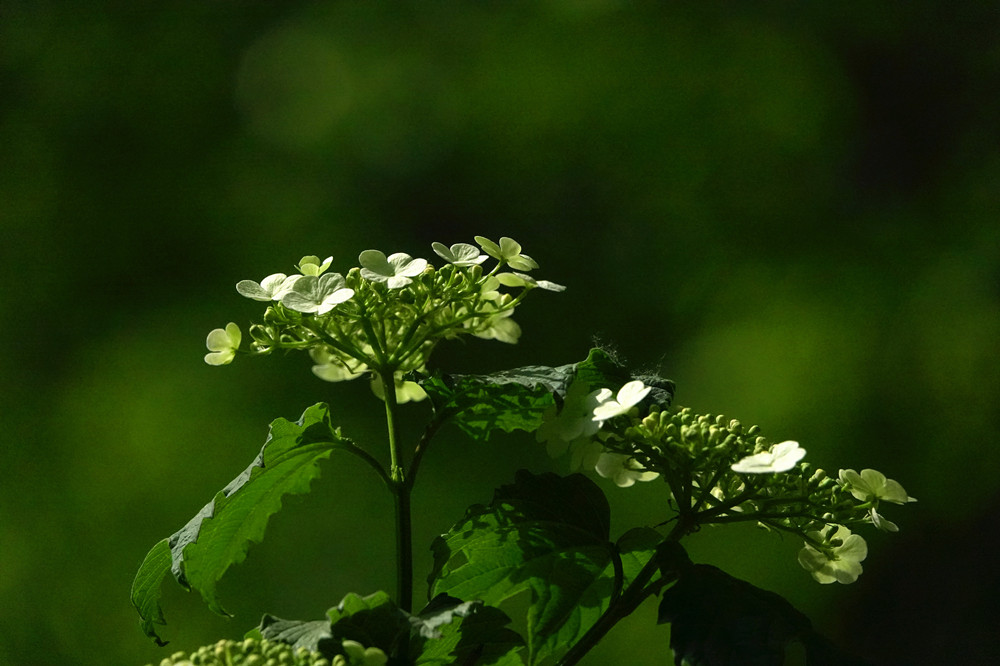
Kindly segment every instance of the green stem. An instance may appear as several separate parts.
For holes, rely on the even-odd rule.
[[[395,520],[395,538],[397,561],[397,603],[401,609],[408,612],[412,610],[413,565],[412,560],[412,530],[410,496],[411,489],[407,483],[399,449],[399,437],[396,416],[398,405],[396,400],[393,368],[379,370],[379,377],[382,383],[386,409],[386,417],[390,454],[390,487],[394,498]]]
[[[578,663],[610,630],[613,626],[636,610],[646,599],[668,581],[660,580],[649,583],[660,568],[660,558],[655,555],[646,564],[620,596],[612,600],[603,614],[570,649],[558,662],[556,666],[571,666]],[[686,533],[687,527],[677,523],[661,544],[678,541]]]

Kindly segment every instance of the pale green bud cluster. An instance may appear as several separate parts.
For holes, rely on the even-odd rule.
[[[341,647],[342,653],[328,658],[302,647],[297,648],[281,642],[248,638],[241,641],[221,640],[212,645],[204,646],[189,654],[179,651],[160,661],[158,666],[383,666],[389,660],[383,651],[373,647],[366,648],[356,641],[348,640],[342,641]]]
[[[533,259],[521,253],[521,246],[510,238],[501,238],[499,244],[477,235],[478,247],[464,242],[448,247],[436,242],[431,247],[446,263],[438,269],[425,259],[397,253],[388,256],[377,250],[366,250],[359,255],[359,267],[350,268],[344,274],[328,272],[333,258],[304,257],[298,264],[299,275],[272,274],[261,281],[243,280],[237,284],[237,291],[247,298],[267,303],[262,322],[249,327],[250,350],[241,349],[242,333],[234,322],[208,335],[206,362],[213,365],[229,364],[237,353],[267,354],[279,349],[308,351],[314,361],[313,372],[325,381],[343,381],[366,375],[394,377],[399,398],[420,399],[421,393],[401,380],[404,374],[424,369],[435,346],[442,340],[468,335],[515,344],[522,331],[511,315],[529,291],[537,288],[562,292],[562,286],[517,272],[500,272],[506,266],[523,271],[539,267]],[[483,266],[491,258],[497,261],[490,271]]]

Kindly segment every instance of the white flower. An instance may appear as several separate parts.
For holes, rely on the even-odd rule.
[[[536,441],[547,443],[547,450],[550,456],[557,457],[570,449],[576,454],[585,442],[589,441],[599,431],[599,424],[592,419],[593,409],[599,404],[597,398],[599,390],[587,393],[587,385],[582,382],[573,382],[568,389],[561,410],[557,412],[555,404],[546,411],[543,423],[536,431]],[[581,465],[574,465],[574,469],[579,469]],[[598,454],[602,447],[598,444]]]
[[[597,398],[601,404],[594,408],[592,419],[596,422],[601,422],[626,413],[645,398],[651,389],[645,386],[641,380],[635,380],[627,383],[620,388],[615,399],[611,399],[612,392],[608,389],[602,389]]]
[[[515,321],[510,318],[514,311],[514,307],[500,310],[498,304],[491,301],[484,301],[484,305],[495,310],[494,314],[487,314],[483,317],[479,317],[465,322],[465,326],[474,327],[471,334],[484,339],[492,339],[511,344],[516,344],[521,334],[521,328]]]
[[[870,520],[875,527],[886,532],[898,532],[899,530],[898,526],[893,522],[885,518],[885,517],[878,513],[876,509],[873,506],[870,510]]]
[[[394,253],[387,258],[380,250],[365,250],[358,256],[362,267],[361,272],[362,276],[369,281],[386,283],[390,289],[400,288],[411,283],[411,278],[422,273],[429,263],[423,259],[414,259],[404,253]]]
[[[299,278],[294,284],[291,290],[282,297],[281,302],[284,306],[302,313],[325,314],[341,303],[350,299],[354,294],[353,290],[345,287],[345,281],[342,275],[335,273],[321,275],[319,277],[308,275]]]
[[[302,276],[293,276],[289,277],[282,273],[278,273],[267,276],[260,283],[250,280],[243,280],[236,284],[237,291],[245,297],[260,301],[280,301],[283,296],[290,291],[294,283]]]
[[[501,237],[499,245],[482,236],[475,236],[475,239],[487,254],[505,263],[515,269],[524,271],[538,268],[538,264],[530,257],[521,253],[521,246],[511,238]]]
[[[637,481],[649,481],[659,477],[658,473],[645,470],[629,455],[609,452],[605,452],[600,455],[595,467],[596,471],[603,477],[612,479],[620,487],[630,487]]]
[[[403,372],[396,372],[394,375],[395,395],[397,404],[403,404],[411,401],[415,402],[419,402],[423,400],[427,397],[426,393],[418,383],[411,381],[402,381]],[[383,384],[379,375],[374,375],[371,381],[371,388],[374,394],[381,400],[385,401],[385,392]]]
[[[364,363],[355,359],[331,353],[327,348],[321,346],[310,348],[309,353],[316,365],[312,365],[312,372],[319,378],[331,382],[348,381],[358,378],[367,372],[368,366]]]
[[[795,467],[798,462],[805,456],[806,451],[800,447],[797,441],[786,441],[774,445],[767,451],[748,456],[731,465],[731,469],[738,473],[748,473],[755,474],[785,472]]]
[[[451,264],[458,266],[473,266],[483,263],[488,258],[487,255],[481,254],[478,248],[470,244],[464,243],[454,244],[449,248],[437,242],[431,243],[434,252]]]
[[[557,292],[565,291],[566,287],[546,280],[537,280],[525,274],[516,272],[510,273],[500,273],[495,276],[501,284],[510,287],[539,287],[546,290]]]
[[[828,540],[821,532],[810,532],[809,536],[817,540],[829,544],[829,552],[822,552],[807,542],[798,555],[798,560],[801,566],[811,573],[814,579],[823,584],[836,582],[847,584],[856,581],[863,571],[860,562],[867,557],[867,544],[861,536],[854,534],[846,527],[838,525],[835,531]]]
[[[874,469],[863,469],[859,475],[854,469],[842,469],[839,473],[839,479],[844,488],[850,491],[853,496],[860,501],[865,502],[876,500],[882,500],[899,504],[918,501],[914,498],[910,497],[898,482],[886,478],[884,474]]]
[[[317,256],[312,255],[303,256],[297,266],[296,266],[303,275],[317,277],[326,271],[332,263],[332,256],[321,261]]]
[[[235,323],[229,322],[225,329],[214,329],[207,336],[206,345],[211,353],[205,355],[204,360],[210,365],[223,365],[228,364],[234,359],[236,351],[241,343],[242,333]]]

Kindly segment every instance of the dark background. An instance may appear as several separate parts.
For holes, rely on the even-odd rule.
[[[864,531],[871,547],[864,574],[854,586],[819,586],[795,563],[799,542],[747,529],[705,530],[687,542],[693,556],[786,596],[839,644],[880,664],[992,663],[1000,609],[996,565],[1000,300],[999,16],[990,2],[703,3],[695,5],[556,0],[534,3],[58,2],[0,0],[0,456],[0,664],[140,664],[223,637],[238,637],[266,611],[289,618],[316,619],[346,593],[392,589],[390,505],[373,477],[349,460],[333,459],[313,494],[274,518],[268,538],[220,586],[233,620],[219,619],[170,582],[163,597],[171,646],[160,650],[142,636],[128,598],[132,576],[149,547],[178,528],[257,455],[271,420],[328,400],[350,436],[381,452],[380,409],[363,386],[320,383],[303,356],[243,360],[220,370],[201,362],[209,329],[259,318],[259,308],[232,289],[237,280],[288,271],[303,254],[331,255],[344,271],[368,247],[433,258],[429,243],[513,236],[542,265],[537,275],[569,286],[565,294],[535,293],[516,314],[525,334],[517,347],[479,340],[442,347],[434,363],[447,370],[482,372],[533,363],[554,365],[581,360],[597,335],[639,367],[655,367],[678,382],[678,403],[760,424],[773,439],[798,439],[821,468],[876,467],[901,482],[920,503],[884,512],[903,528],[897,536]],[[429,540],[521,467],[560,470],[529,437],[508,436],[474,446],[449,431],[428,455],[415,498],[418,579],[429,566]],[[651,603],[599,646],[589,663],[668,664],[667,637]],[[661,520],[665,496],[659,483],[621,491],[605,482],[619,529]]]

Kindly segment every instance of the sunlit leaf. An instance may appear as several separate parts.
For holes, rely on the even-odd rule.
[[[285,495],[308,493],[312,480],[320,475],[319,461],[328,457],[333,451],[351,445],[331,425],[327,405],[318,404],[306,410],[297,423],[278,418],[271,424],[270,433],[258,457],[178,532],[154,546],[140,567],[133,585],[132,602],[139,612],[145,633],[160,642],[152,625],[165,623],[159,603],[161,582],[169,570],[182,586],[198,591],[212,610],[221,614],[226,614],[216,596],[216,585],[229,567],[244,560],[251,543],[262,541],[270,516],[280,510]]]
[[[493,606],[526,590],[531,595],[527,617],[528,661],[533,664],[565,650],[595,622],[607,606],[613,590],[615,546],[609,541],[610,510],[602,491],[582,474],[562,478],[553,474],[534,475],[522,470],[517,475],[514,484],[499,488],[490,506],[476,505],[468,510],[465,518],[434,542],[435,567],[430,579],[432,594],[444,593],[462,599],[480,599]],[[634,576],[636,563],[651,558],[655,544],[650,542],[650,531],[630,535],[628,574]]]

